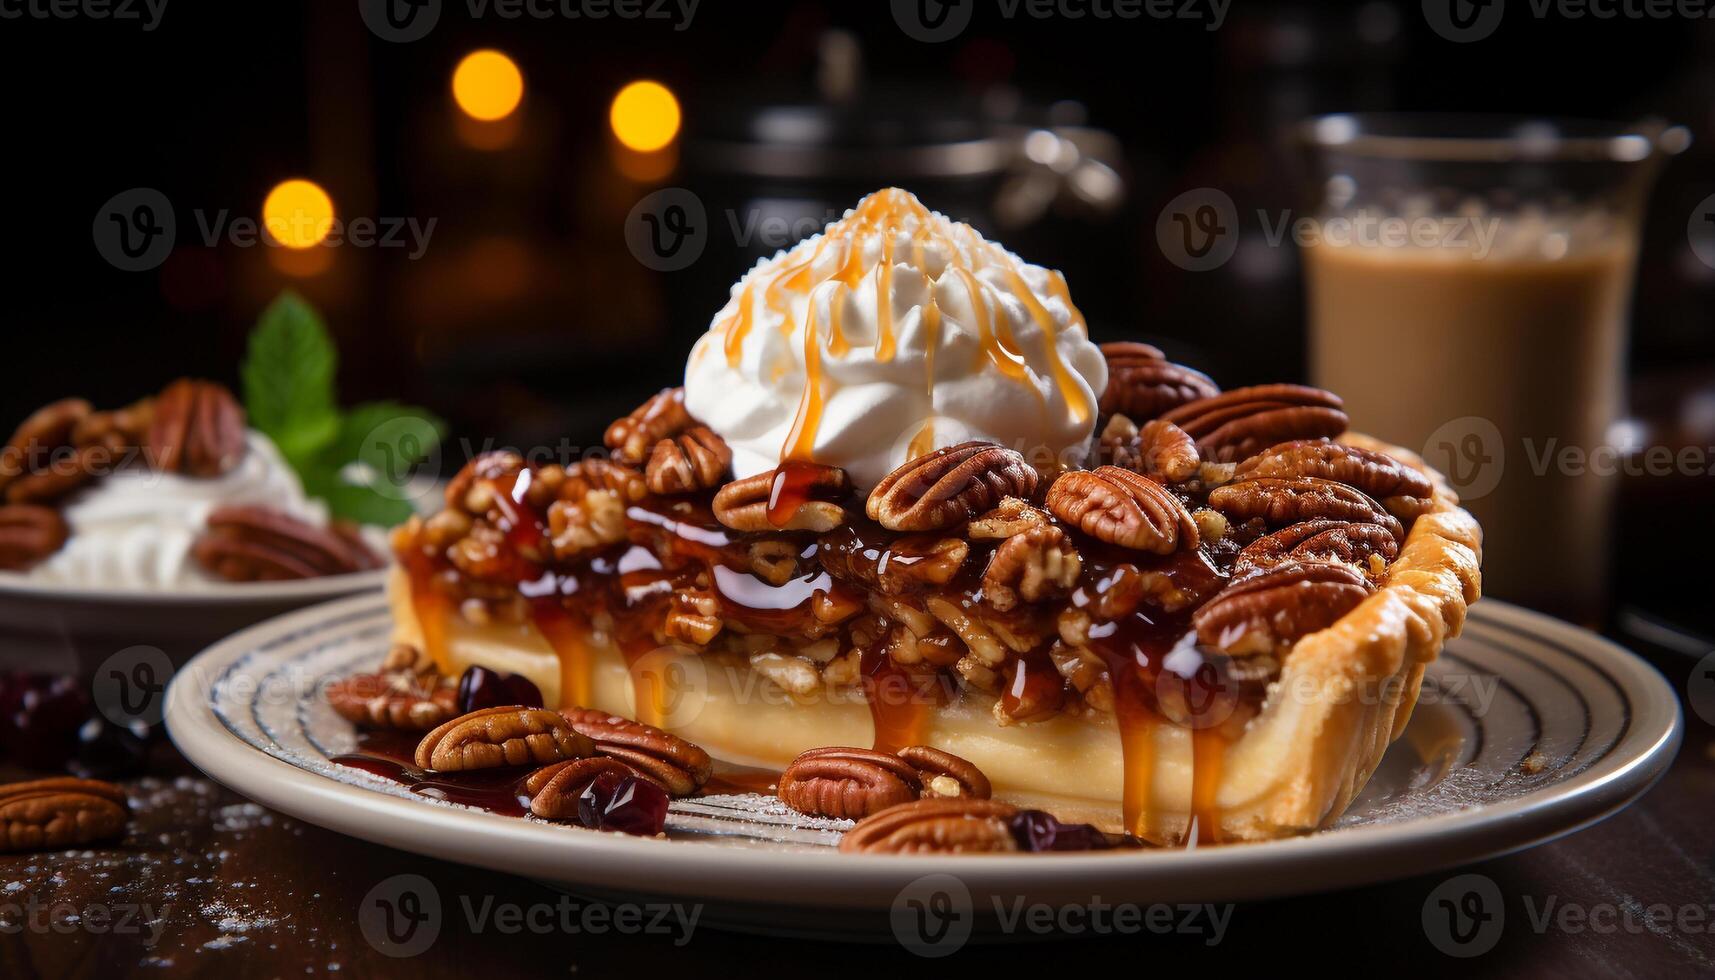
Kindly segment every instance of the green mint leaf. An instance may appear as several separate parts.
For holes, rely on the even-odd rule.
[[[412,501],[404,498],[390,486],[383,483],[379,487],[349,482],[338,474],[322,470],[313,472],[305,478],[306,492],[326,502],[332,518],[369,525],[392,527],[409,519],[415,511]]]
[[[251,337],[242,370],[245,404],[251,424],[271,438],[296,468],[302,468],[308,460],[337,437],[341,425],[333,388],[338,355],[318,311],[290,289],[280,294],[261,315]]]

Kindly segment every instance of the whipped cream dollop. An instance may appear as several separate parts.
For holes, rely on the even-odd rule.
[[[190,555],[191,544],[203,532],[209,511],[224,505],[264,505],[313,523],[326,524],[328,516],[322,502],[308,498],[297,476],[268,437],[253,430],[247,434],[247,451],[237,467],[215,478],[193,478],[141,468],[120,470],[105,477],[70,499],[63,509],[71,534],[63,548],[28,573],[32,580],[85,588],[147,589],[192,588],[215,581],[200,569]]]
[[[901,464],[933,449],[980,439],[1017,449],[1039,466],[1080,461],[1092,434],[1108,370],[1058,272],[1026,263],[969,227],[926,209],[912,194],[891,188],[874,193],[822,232],[758,264],[733,287],[731,297],[689,355],[685,383],[685,407],[731,446],[738,479],[770,469],[789,458],[842,467],[860,489],[868,489]]]

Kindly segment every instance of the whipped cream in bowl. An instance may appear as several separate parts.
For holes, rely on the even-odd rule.
[[[269,438],[252,429],[247,435],[245,456],[231,470],[212,478],[189,477],[146,468],[122,469],[95,483],[67,501],[63,510],[71,534],[62,548],[25,574],[31,582],[87,589],[157,591],[204,590],[232,586],[206,574],[191,557],[191,544],[204,532],[208,513],[221,506],[262,505],[321,527],[329,520],[324,504],[307,496],[298,477]],[[378,532],[367,542],[380,554],[387,554]]]
[[[732,450],[734,476],[741,479],[793,459],[841,467],[860,490],[871,488],[900,464],[938,448],[978,439],[1013,448],[1044,470],[1082,461],[1089,445],[1108,372],[1060,273],[1025,262],[968,226],[930,211],[908,192],[890,187],[871,195],[821,233],[760,262],[741,279],[690,356],[684,376],[687,411],[721,436]]]

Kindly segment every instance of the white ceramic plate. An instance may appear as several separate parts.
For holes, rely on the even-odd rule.
[[[641,839],[491,814],[413,796],[403,788],[326,761],[355,744],[352,728],[327,708],[318,691],[325,680],[374,666],[386,647],[390,626],[382,598],[357,597],[287,615],[216,644],[178,673],[169,691],[166,724],[185,756],[215,779],[268,806],[337,831],[422,854],[544,879],[596,897],[645,896],[708,902],[707,922],[830,934],[871,929],[908,887],[930,873],[955,874],[981,910],[995,897],[1065,905],[1092,901],[1162,903],[1242,900],[1338,888],[1422,873],[1541,843],[1597,821],[1640,795],[1668,765],[1681,739],[1676,696],[1651,666],[1596,635],[1490,599],[1475,606],[1465,632],[1432,667],[1415,716],[1358,801],[1334,828],[1304,837],[1260,844],[1116,853],[991,856],[849,856],[831,849],[838,832],[762,805],[762,797],[721,797],[674,803],[667,839]]]

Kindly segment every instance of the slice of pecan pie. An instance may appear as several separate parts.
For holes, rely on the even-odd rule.
[[[1410,715],[1424,671],[1479,594],[1479,529],[1441,480],[1412,455],[1350,433],[1337,395],[1286,383],[1226,391],[1143,343],[1092,345],[1060,275],[1031,265],[894,189],[874,194],[823,233],[753,268],[691,354],[685,387],[665,390],[608,429],[603,457],[536,465],[508,451],[477,457],[450,482],[444,511],[395,532],[397,640],[424,648],[451,674],[472,663],[528,675],[552,705],[579,705],[641,719],[687,736],[725,762],[779,768],[816,746],[935,746],[976,764],[998,798],[1158,841],[1259,839],[1323,826],[1348,806]]]

